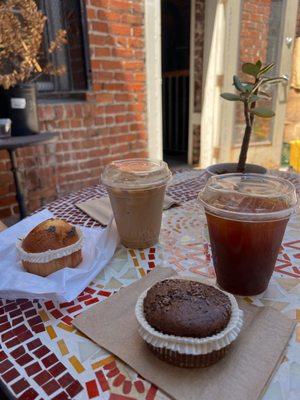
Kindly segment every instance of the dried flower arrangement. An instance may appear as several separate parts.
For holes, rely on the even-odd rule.
[[[51,62],[41,63],[41,47],[46,20],[46,16],[39,10],[34,0],[6,0],[1,2],[0,7],[1,22],[0,25],[0,84],[5,90],[23,82],[31,82],[37,79],[41,74],[60,75],[66,71],[64,66],[55,67]],[[58,30],[55,38],[50,44],[48,50],[50,54],[54,52],[64,44],[66,43],[66,31],[62,30]]]

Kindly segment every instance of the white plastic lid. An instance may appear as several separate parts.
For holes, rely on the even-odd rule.
[[[133,189],[157,187],[166,184],[170,179],[172,175],[167,165],[164,161],[147,159],[130,159],[115,161],[106,166],[102,173],[101,177],[102,183],[110,187],[124,189]]]
[[[199,193],[198,199],[204,206],[206,210],[216,215],[235,219],[258,220],[284,218],[291,214],[297,203],[297,197],[294,185],[290,182],[284,179],[273,176],[248,173],[250,174],[233,173],[213,176],[208,180],[203,191]]]

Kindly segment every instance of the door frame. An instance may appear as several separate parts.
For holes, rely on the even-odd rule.
[[[145,47],[146,69],[146,85],[147,117],[148,147],[148,153],[150,158],[159,159],[163,159],[163,140],[162,117],[162,88],[161,47],[161,4],[160,0],[145,0]]]

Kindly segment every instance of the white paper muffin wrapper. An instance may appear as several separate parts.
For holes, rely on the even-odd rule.
[[[71,245],[55,250],[50,250],[40,253],[30,253],[25,251],[22,246],[23,239],[19,239],[16,244],[17,251],[19,256],[20,256],[21,260],[30,262],[35,263],[47,263],[54,260],[67,256],[81,249],[83,245],[83,235],[79,227],[75,227],[77,233],[79,238],[77,242]]]
[[[204,338],[200,338],[182,337],[173,335],[163,334],[152,327],[146,320],[144,316],[143,303],[149,288],[140,295],[140,296],[136,304],[135,312],[138,323],[138,329],[139,333],[145,342],[157,348],[163,348],[183,354],[196,355],[207,354],[221,349],[227,346],[235,340],[240,333],[243,323],[243,311],[239,309],[238,305],[234,296],[226,292],[224,292],[229,298],[231,305],[231,317],[228,324],[224,330],[215,335]]]

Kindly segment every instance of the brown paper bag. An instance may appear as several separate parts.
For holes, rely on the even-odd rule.
[[[243,301],[239,301],[240,307],[244,312],[244,326],[240,335],[227,355],[215,365],[202,369],[187,369],[175,367],[157,359],[150,351],[138,334],[134,310],[135,304],[139,295],[157,281],[176,275],[171,268],[156,268],[145,277],[129,286],[121,289],[119,293],[96,305],[74,319],[73,324],[92,340],[121,359],[135,370],[142,376],[154,384],[172,398],[179,400],[255,400],[261,397],[271,377],[282,358],[286,346],[293,331],[295,323],[274,309],[267,307],[257,307],[249,305]]]
[[[95,198],[88,200],[84,202],[80,202],[75,204],[77,208],[84,212],[98,222],[105,226],[108,225],[112,217],[113,213],[111,206],[109,196],[103,196],[100,198]],[[163,210],[166,210],[173,206],[181,204],[171,197],[167,195],[165,195],[163,206]]]

